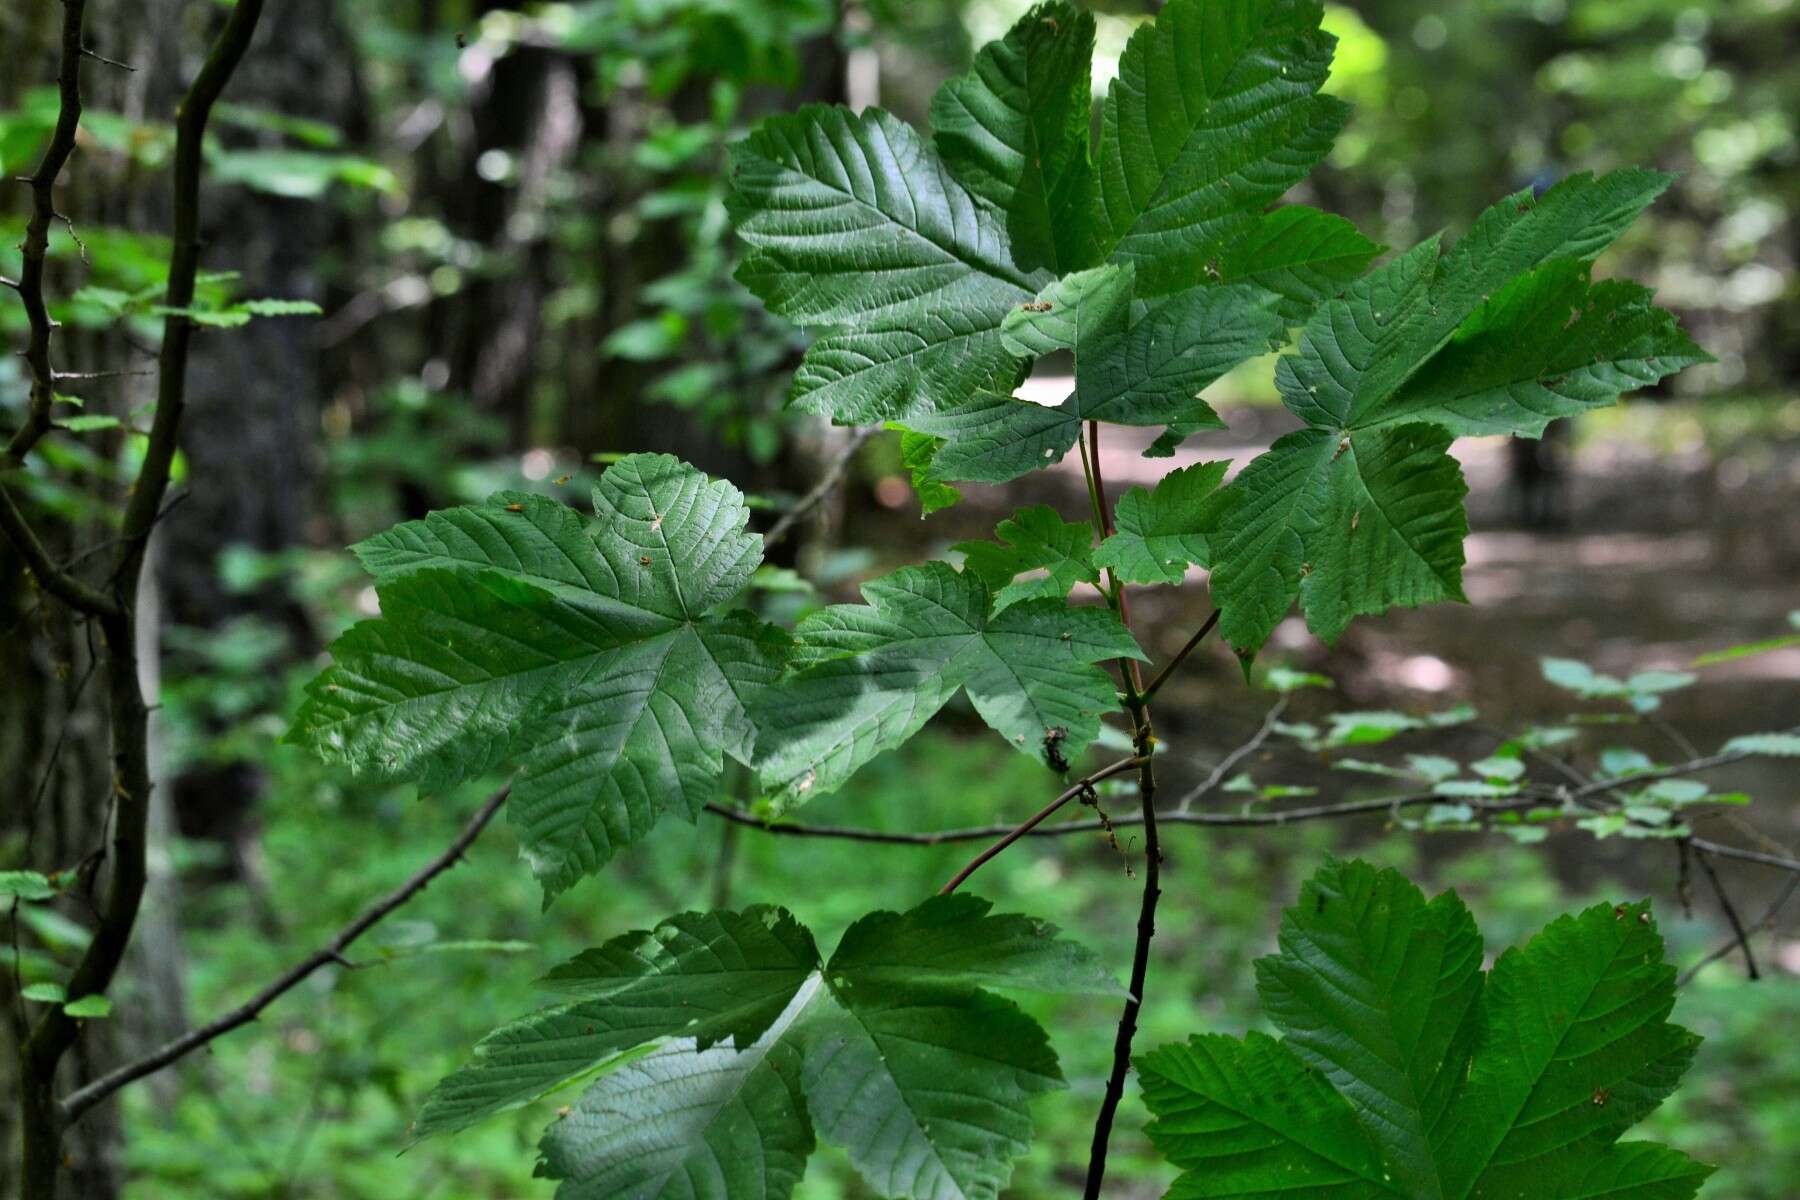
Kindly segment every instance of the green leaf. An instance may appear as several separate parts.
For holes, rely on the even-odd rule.
[[[1672,314],[1652,306],[1650,290],[1628,282],[1590,283],[1584,262],[1561,258],[1506,285],[1458,330],[1451,341],[1381,409],[1383,423],[1428,419],[1462,436],[1511,433],[1528,437],[1540,437],[1550,421],[1614,404],[1621,394],[1646,387],[1689,366],[1712,360],[1680,330]]]
[[[686,913],[668,919],[653,930],[629,933],[588,951],[552,972],[544,981],[547,988],[579,999],[547,1009],[495,1031],[477,1045],[471,1062],[438,1084],[422,1109],[414,1130],[420,1137],[462,1129],[487,1116],[520,1106],[586,1075],[615,1056],[654,1038],[680,1036],[700,1051],[729,1040],[741,1046],[753,1044],[780,1020],[795,994],[818,968],[819,956],[810,934],[783,910],[756,905],[742,912]]]
[[[865,988],[853,984],[836,989],[837,1006],[820,1014],[806,1032],[805,1087],[813,1120],[822,1138],[843,1148],[864,1179],[880,1196],[997,1198],[1011,1174],[1011,1159],[1028,1150],[1033,1131],[1028,1105],[1032,1096],[1063,1086],[1056,1060],[1040,1028],[1015,1005],[981,991],[895,986]]]
[[[573,509],[540,497],[512,493],[397,527],[356,548],[376,579],[383,616],[355,626],[333,646],[334,664],[313,682],[290,737],[334,761],[438,790],[513,762],[520,769],[507,806],[534,871],[550,897],[605,864],[617,847],[643,837],[667,808],[692,819],[713,796],[724,755],[751,762],[755,737],[747,709],[777,675],[786,646],[782,634],[744,614],[719,612],[747,583],[760,559],[760,537],[743,531],[749,514],[738,491],[666,456],[633,455],[607,469],[594,493],[599,522],[591,530]]]
[[[1296,204],[1275,209],[1262,217],[1224,251],[1219,262],[1219,280],[1253,285],[1278,296],[1277,310],[1284,319],[1303,322],[1321,302],[1337,294],[1345,285],[1360,276],[1381,248],[1341,217]]]
[[[994,594],[995,610],[1004,609],[1016,601],[1035,598],[1064,599],[1079,583],[1099,584],[1099,575],[1094,565],[1093,528],[1091,522],[1064,522],[1051,506],[1039,505],[1022,509],[996,527],[997,542],[961,542],[951,547],[965,556],[963,569],[976,575]],[[1020,581],[1017,576],[1042,569],[1045,575]]]
[[[1585,410],[1705,357],[1640,288],[1588,281],[1587,266],[1667,184],[1669,177],[1647,171],[1619,171],[1603,177],[1576,175],[1535,200],[1522,192],[1484,212],[1469,236],[1441,257],[1436,237],[1400,256],[1317,308],[1302,335],[1298,352],[1280,359],[1276,381],[1286,406],[1311,427],[1281,439],[1231,484],[1240,502],[1223,507],[1211,548],[1217,561],[1212,577],[1224,637],[1241,652],[1258,650],[1297,597],[1310,629],[1329,642],[1356,616],[1445,599],[1460,599],[1465,483],[1448,449],[1452,436],[1470,433],[1540,434],[1548,420]]]
[[[1219,504],[1218,488],[1230,464],[1225,461],[1192,465],[1166,474],[1152,492],[1135,486],[1118,499],[1114,515],[1116,530],[1093,554],[1094,565],[1110,569],[1124,582],[1180,584],[1189,565],[1209,566],[1211,559],[1205,531],[1213,522],[1209,512]]]
[[[1258,962],[1259,994],[1283,1039],[1198,1037],[1138,1060],[1156,1146],[1185,1173],[1171,1197],[1249,1197],[1291,1193],[1416,1200],[1530,1196],[1537,1200],[1577,1200],[1610,1195],[1678,1199],[1694,1195],[1711,1170],[1661,1146],[1616,1140],[1667,1096],[1692,1058],[1698,1038],[1666,1020],[1674,1001],[1674,979],[1646,905],[1603,905],[1559,919],[1525,947],[1507,951],[1484,977],[1480,935],[1454,892],[1430,901],[1395,872],[1332,861],[1314,876],[1283,920],[1279,953]]]
[[[1544,657],[1540,662],[1545,680],[1586,699],[1624,699],[1640,712],[1652,711],[1660,705],[1660,695],[1693,685],[1697,677],[1687,672],[1655,671],[1639,672],[1624,680],[1593,671],[1589,666],[1576,660]]]
[[[61,1005],[66,999],[66,990],[62,984],[51,982],[40,982],[23,986],[20,994],[26,1000],[35,1002]]]
[[[56,894],[56,890],[47,877],[35,871],[9,870],[0,872],[0,895],[12,896],[25,901],[48,900]]]
[[[322,315],[323,310],[317,303],[305,300],[273,298],[262,298],[235,302],[230,308],[258,317],[309,316]]]
[[[99,414],[85,414],[64,418],[55,422],[55,426],[72,433],[84,433],[116,428],[120,427],[122,423],[118,417]]]
[[[1318,673],[1302,671],[1279,665],[1268,667],[1261,677],[1258,686],[1284,694],[1305,688],[1335,688],[1334,682],[1328,677]]]
[[[863,986],[910,982],[954,986],[983,986],[1065,994],[1123,995],[1121,988],[1096,958],[1080,944],[1061,939],[1055,926],[1021,915],[991,915],[992,902],[963,892],[934,898],[905,913],[881,912],[866,916],[849,928],[832,958],[832,970],[852,973]]]
[[[801,1052],[789,1032],[819,987],[814,975],[774,1025],[743,1051],[723,1044],[700,1050],[692,1038],[673,1039],[607,1073],[548,1128],[540,1144],[542,1174],[563,1181],[556,1194],[558,1200],[611,1200],[615,1197],[746,1196],[782,1200],[791,1195],[816,1144],[807,1116],[800,1078]]]
[[[1103,107],[1095,223],[1100,246],[1112,260],[1136,265],[1143,294],[1157,294],[1210,281],[1208,267],[1241,238],[1267,238],[1263,212],[1326,155],[1349,110],[1340,100],[1318,94],[1329,70],[1334,39],[1318,29],[1324,6],[1307,0],[1175,0],[1131,37]]]
[[[80,1019],[107,1019],[113,1014],[114,1008],[113,1002],[106,996],[98,994],[90,994],[62,1003],[63,1010],[68,1016]]]
[[[1461,772],[1461,767],[1456,761],[1442,756],[1415,754],[1407,756],[1408,766],[1416,773],[1428,781],[1438,783],[1452,778]]]
[[[756,762],[768,806],[776,812],[837,789],[865,762],[907,740],[962,687],[983,719],[1015,747],[1033,756],[1046,755],[1046,738],[1058,732],[1057,749],[1072,759],[1096,737],[1100,714],[1117,707],[1115,684],[1095,663],[1114,658],[1142,658],[1142,653],[1110,609],[1069,607],[1058,600],[1031,598],[994,612],[987,586],[974,574],[934,562],[904,569],[863,586],[867,605],[836,605],[805,618],[795,632],[794,672],[768,693],[755,715],[760,734]]]
[[[768,118],[732,150],[733,210],[739,234],[750,247],[737,276],[777,314],[818,333],[795,378],[794,404],[842,423],[867,423],[913,416],[1002,380],[1009,389],[1018,369],[1000,342],[999,324],[1016,305],[1031,300],[1049,275],[1016,266],[1003,217],[954,177],[933,148],[905,123],[876,108],[857,115],[845,109],[810,104],[793,114]]]
[[[1257,988],[1267,1016],[1287,1034],[1283,1046],[1321,1072],[1358,1113],[1363,1126],[1383,1152],[1403,1195],[1443,1195],[1429,1134],[1443,1118],[1470,1054],[1481,989],[1482,943],[1470,913],[1451,892],[1431,903],[1398,873],[1351,864],[1321,869],[1303,888],[1298,904],[1284,913],[1278,954],[1257,960]]]
[[[820,966],[810,935],[783,910],[761,907],[738,913],[687,914],[587,953],[551,976],[554,985],[585,990],[586,998],[527,1017],[485,1038],[473,1062],[438,1086],[419,1121],[420,1134],[453,1130],[575,1079],[593,1078],[586,1092],[548,1129],[542,1144],[544,1173],[562,1180],[562,1200],[625,1196],[790,1197],[818,1136],[843,1148],[877,1195],[995,1198],[1032,1136],[1030,1097],[1061,1085],[1060,1070],[1040,1028],[1016,1007],[980,989],[983,985],[1053,991],[1117,992],[1094,958],[1040,921],[990,914],[987,901],[956,894],[932,899],[908,913],[874,913],[853,924],[829,964]]]
[[[1196,288],[1165,298],[1144,309],[1136,300],[1132,265],[1098,267],[1061,278],[1009,314],[1001,330],[1007,347],[1022,357],[1070,349],[1075,357],[1075,391],[1059,406],[1049,407],[993,393],[980,394],[968,404],[906,421],[907,427],[945,439],[932,468],[940,478],[1003,482],[1059,461],[1076,443],[1084,420],[1139,426],[1181,423],[1188,428],[1221,428],[1222,423],[1197,393],[1233,367],[1272,348],[1283,331],[1268,294],[1246,287]]]
[[[901,434],[901,463],[910,473],[913,487],[920,500],[922,517],[953,505],[962,498],[959,490],[932,477],[931,470],[932,462],[941,444],[941,440],[902,429]]]
[[[1221,633],[1239,652],[1258,650],[1298,596],[1309,627],[1327,642],[1334,641],[1355,616],[1447,599],[1463,600],[1460,578],[1467,524],[1461,501],[1467,490],[1455,461],[1446,454],[1451,436],[1428,425],[1415,424],[1350,438],[1317,428],[1286,435],[1250,464],[1225,492],[1235,493],[1209,542],[1215,560],[1210,583],[1222,612]]]
[[[972,71],[941,86],[930,106],[936,149],[971,192],[1004,213],[1017,265],[1066,272],[1090,265],[1097,256],[1087,224],[1093,191],[1093,175],[1088,152],[1091,113],[1090,68],[1096,27],[1092,15],[1063,2],[1039,4],[1018,21],[1002,40],[988,44],[977,54]]]
[[[1800,734],[1789,732],[1764,733],[1740,735],[1729,740],[1722,748],[1722,752],[1775,757],[1800,757]]]
[[[1378,1149],[1356,1121],[1355,1113],[1321,1073],[1307,1066],[1280,1042],[1253,1031],[1241,1041],[1222,1035],[1195,1035],[1185,1044],[1166,1045],[1137,1060],[1146,1105],[1156,1116],[1147,1129],[1152,1142],[1168,1161],[1187,1172],[1168,1194],[1171,1200],[1279,1195],[1285,1192],[1324,1195],[1350,1200],[1401,1195],[1386,1176]]]

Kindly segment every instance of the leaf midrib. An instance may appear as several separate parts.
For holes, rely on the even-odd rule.
[[[1494,1156],[1507,1137],[1518,1125],[1519,1115],[1528,1105],[1543,1081],[1544,1066],[1538,1066],[1529,1088],[1525,1089],[1523,1097],[1507,1117],[1498,1137],[1493,1138],[1481,1155],[1477,1168],[1469,1177],[1468,1189],[1461,1194],[1465,1197],[1471,1195],[1480,1184],[1492,1164]],[[1563,1045],[1579,1021],[1579,1017],[1618,961],[1628,941],[1629,937],[1619,939],[1608,956],[1605,967],[1594,974],[1579,1004],[1573,1007],[1572,1013],[1552,1045],[1546,1064],[1556,1061]]]

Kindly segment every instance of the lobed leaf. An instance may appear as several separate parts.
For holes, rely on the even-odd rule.
[[[1060,460],[1077,442],[1083,421],[1099,421],[1135,426],[1179,424],[1188,429],[1221,428],[1222,423],[1197,393],[1233,367],[1274,347],[1283,331],[1271,295],[1246,286],[1191,289],[1146,305],[1137,300],[1133,266],[1108,265],[1068,276],[1046,287],[1032,303],[1015,308],[1001,327],[1006,345],[1022,357],[1072,349],[1075,361],[1075,391],[1060,405],[1053,408],[994,394],[981,394],[968,404],[907,421],[908,428],[946,439],[932,466],[940,478],[1003,482]]]
[[[420,1134],[452,1130],[579,1078],[593,1081],[548,1129],[542,1143],[542,1173],[561,1180],[559,1200],[623,1196],[781,1199],[792,1194],[818,1136],[843,1148],[873,1190],[881,1196],[995,1200],[1032,1136],[1030,1097],[1062,1084],[1056,1058],[1035,1021],[981,985],[1065,991],[1117,992],[1094,958],[1040,921],[990,914],[987,901],[954,894],[933,899],[907,913],[874,913],[853,925],[828,965],[820,965],[810,934],[781,909],[684,914],[586,953],[551,975],[551,982],[585,997],[500,1028],[478,1046],[473,1062],[438,1085],[419,1120]]]
[[[1319,28],[1324,6],[1311,0],[1174,0],[1130,38],[1103,108],[1094,221],[1100,245],[1110,260],[1136,265],[1143,294],[1158,294],[1209,282],[1209,270],[1240,238],[1267,238],[1264,210],[1324,159],[1349,111],[1341,101],[1318,93],[1330,68],[1334,39]]]
[[[1059,599],[1026,599],[995,611],[988,588],[975,574],[934,562],[904,569],[863,586],[866,605],[835,605],[805,619],[797,629],[792,673],[765,695],[755,714],[761,736],[756,761],[767,805],[776,813],[837,788],[874,755],[902,744],[962,688],[985,721],[1019,750],[1039,756],[1049,736],[1072,759],[1098,734],[1099,715],[1116,707],[1116,686],[1096,662],[1143,655],[1110,609],[1069,607]]]
[[[750,247],[737,276],[777,314],[819,333],[795,379],[794,404],[842,423],[880,422],[932,411],[944,396],[963,395],[1016,373],[1016,366],[1001,344],[998,329],[1007,312],[1043,287],[1049,275],[1016,266],[1004,222],[986,201],[965,187],[911,127],[877,108],[858,115],[841,108],[810,104],[793,114],[767,118],[732,152],[733,210],[739,234]]]
[[[691,819],[714,793],[724,754],[749,762],[756,739],[748,708],[778,676],[786,649],[785,635],[745,614],[719,610],[747,584],[761,557],[761,538],[743,531],[749,514],[738,491],[666,456],[633,454],[608,469],[595,490],[596,528],[556,501],[514,493],[403,525],[357,548],[376,580],[383,616],[351,628],[332,648],[334,663],[312,683],[290,737],[335,761],[437,790],[510,763],[520,768],[507,806],[534,871],[550,897],[602,866],[619,846],[637,840],[671,807]]]
[[[1549,421],[1600,405],[1706,357],[1636,285],[1590,282],[1587,266],[1667,184],[1669,176],[1626,169],[1601,177],[1575,175],[1536,199],[1522,192],[1487,210],[1462,242],[1443,255],[1435,237],[1389,263],[1319,307],[1304,329],[1297,352],[1280,360],[1276,381],[1286,406],[1311,427],[1281,440],[1232,483],[1242,502],[1222,508],[1211,542],[1218,565],[1212,578],[1224,635],[1241,653],[1258,650],[1297,597],[1310,628],[1330,642],[1355,615],[1461,597],[1464,482],[1447,448],[1455,435],[1505,433],[1536,437]]]
[[[1093,528],[1090,522],[1064,522],[1051,506],[1037,505],[1022,509],[996,527],[997,542],[961,542],[951,547],[964,555],[964,569],[976,575],[993,593],[996,612],[1022,599],[1043,598],[1062,600],[1080,583],[1098,584],[1099,576],[1093,561]],[[1041,569],[1045,575],[1019,581],[1018,576]]]
[[[1218,490],[1230,463],[1220,462],[1194,464],[1169,473],[1150,491],[1135,486],[1120,497],[1114,512],[1116,531],[1093,552],[1094,565],[1110,569],[1123,582],[1180,584],[1190,565],[1206,566],[1212,561],[1205,531],[1214,524],[1213,510],[1223,501]]]
[[[1279,953],[1258,961],[1259,995],[1283,1039],[1202,1037],[1143,1056],[1138,1063],[1157,1147],[1185,1173],[1169,1194],[1178,1197],[1250,1197],[1306,1189],[1309,1195],[1450,1200],[1528,1196],[1550,1200],[1629,1195],[1683,1200],[1695,1194],[1711,1170],[1666,1147],[1617,1139],[1668,1095],[1691,1060],[1698,1038],[1666,1020],[1674,1001],[1674,976],[1646,905],[1603,905],[1557,920],[1525,946],[1507,951],[1484,976],[1481,939],[1460,899],[1448,892],[1431,901],[1395,872],[1356,862],[1330,862],[1315,875],[1283,919]]]

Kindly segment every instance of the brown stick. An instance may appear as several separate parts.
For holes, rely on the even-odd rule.
[[[1144,700],[1150,700],[1174,672],[1216,626],[1222,615],[1220,610],[1215,609],[1200,628],[1164,667],[1153,678],[1144,691]]]
[[[939,890],[939,895],[951,894],[978,869],[1018,840],[1025,836],[1071,801],[1086,793],[1094,784],[1139,767],[1139,759],[1134,757],[1115,762],[1075,783],[1030,817],[1004,834],[997,842],[985,849],[948,880]]]

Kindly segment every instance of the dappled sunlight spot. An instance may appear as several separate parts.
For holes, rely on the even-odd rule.
[[[1414,655],[1401,660],[1394,669],[1393,678],[1402,685],[1417,690],[1431,692],[1442,692],[1447,690],[1456,682],[1456,672],[1446,661],[1434,655]]]
[[[520,471],[525,479],[535,482],[548,478],[555,466],[555,459],[550,451],[540,448],[534,448],[522,455],[520,462]]]
[[[900,509],[905,507],[912,501],[913,491],[907,481],[899,476],[885,476],[874,484],[874,497],[879,504],[888,509]]]

